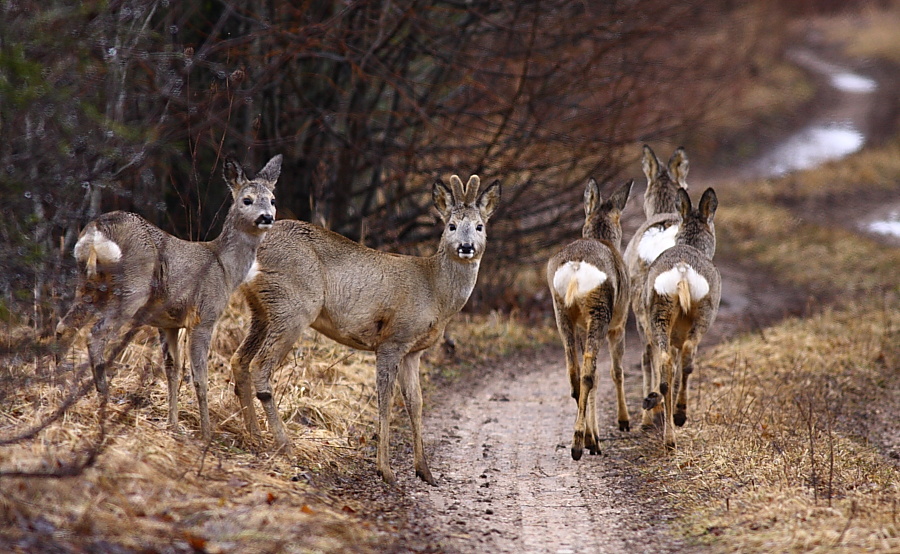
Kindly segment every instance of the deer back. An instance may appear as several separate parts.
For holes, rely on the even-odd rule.
[[[619,249],[621,242],[621,213],[625,206],[633,184],[633,179],[619,188],[606,200],[602,199],[596,182],[591,178],[585,192],[585,221],[582,238],[570,243],[548,261],[547,270],[548,284],[554,297],[554,302],[568,309],[573,319],[580,320],[587,316],[592,308],[603,305],[612,313],[620,313],[627,309],[627,296],[623,293],[627,289],[628,279]]]
[[[83,266],[86,281],[109,282],[108,293],[115,294],[116,290],[145,291],[146,303],[137,316],[141,323],[165,327],[183,327],[205,317],[215,319],[224,307],[231,293],[241,282],[254,261],[256,249],[264,233],[274,222],[274,186],[280,171],[281,155],[274,158],[253,180],[247,179],[239,165],[231,159],[225,163],[225,178],[232,191],[233,201],[218,238],[208,242],[185,241],[163,231],[137,214],[119,211],[106,213],[89,223],[82,232],[74,250],[75,258]]]
[[[708,188],[704,193],[696,209],[692,207],[686,191],[680,191],[678,204],[681,221],[680,229],[676,237],[676,245],[662,253],[650,266],[644,291],[644,301],[647,306],[656,301],[657,297],[677,298],[682,313],[701,311],[707,324],[711,324],[716,315],[721,297],[721,277],[712,260],[715,250],[715,231],[713,219],[718,204],[714,189]]]
[[[440,182],[434,184],[433,197],[445,225],[437,253],[429,257],[402,255],[374,250],[327,229],[302,221],[279,221],[268,234],[258,251],[258,273],[248,280],[248,294],[259,297],[259,303],[266,310],[282,313],[298,310],[308,314],[314,329],[337,341],[359,349],[372,350],[387,341],[415,345],[414,350],[422,349],[436,342],[447,321],[463,307],[474,287],[486,242],[486,223],[496,209],[500,194],[500,182],[495,182],[478,195],[479,179],[473,175],[465,188],[457,176],[452,176],[450,188]]]

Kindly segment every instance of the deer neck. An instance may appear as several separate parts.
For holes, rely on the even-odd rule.
[[[253,234],[238,230],[226,223],[221,234],[215,239],[209,243],[212,250],[217,257],[224,272],[227,285],[231,291],[242,283],[256,259],[256,251],[264,236],[263,233]]]
[[[695,228],[695,226],[687,225],[683,225],[679,233],[676,237],[676,244],[682,244],[690,246],[705,254],[707,258],[712,259],[715,253],[716,246],[716,242],[714,230],[707,230]]]
[[[645,194],[645,201],[644,205],[646,218],[649,218],[661,213],[677,213],[678,209],[676,204],[677,190],[680,186],[671,181],[668,176],[659,175],[659,182],[648,188]]]
[[[458,258],[441,245],[437,254],[429,259],[432,270],[432,280],[435,290],[435,296],[442,306],[456,314],[466,303],[476,283],[480,264],[480,258],[473,260],[462,260]]]
[[[586,222],[583,228],[582,234],[583,238],[609,242],[618,250],[621,250],[621,228],[616,224],[606,220],[591,222]]]

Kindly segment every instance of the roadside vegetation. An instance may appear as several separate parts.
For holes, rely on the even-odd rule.
[[[730,204],[722,203],[717,214],[720,255],[747,260],[809,295],[805,317],[789,319],[701,351],[687,426],[678,430],[679,449],[666,454],[652,435],[639,442],[640,472],[650,494],[673,506],[676,530],[692,542],[723,551],[900,550],[900,475],[896,461],[882,447],[878,433],[891,430],[879,418],[900,408],[900,290],[897,279],[900,250],[887,248],[848,226],[799,216],[796,208],[805,203],[841,202],[861,190],[884,195],[900,190],[900,139],[821,168],[776,180],[728,186]],[[312,332],[305,334],[273,379],[280,412],[294,441],[294,461],[270,454],[271,443],[252,445],[242,427],[228,364],[249,323],[246,308],[236,299],[216,328],[210,362],[210,410],[216,424],[213,443],[201,444],[193,433],[199,426],[191,385],[183,385],[179,400],[183,434],[173,436],[166,428],[166,402],[157,335],[141,331],[123,353],[105,406],[95,394],[77,394],[89,373],[83,334],[68,359],[70,370],[57,373],[48,357],[11,352],[0,379],[17,387],[4,393],[0,420],[0,549],[21,551],[97,549],[204,551],[381,552],[395,544],[401,517],[341,492],[342,475],[364,471],[374,485],[375,388],[373,355],[345,348]],[[461,314],[450,327],[448,339],[423,357],[423,387],[432,400],[445,385],[514,353],[558,343],[550,318],[541,316],[543,272],[529,267],[518,274],[502,304],[522,306],[516,313]],[[798,98],[809,100],[808,83],[797,83],[794,69],[778,65],[771,81],[748,98],[757,106],[716,116],[723,130],[764,105],[775,118],[779,83],[795,83]],[[882,35],[871,38],[855,29],[868,57],[900,50]],[[2,340],[5,353],[21,342],[23,331],[11,325]],[[831,38],[846,40],[845,22],[822,21]],[[898,14],[868,14],[874,30]],[[402,401],[395,402],[395,422],[405,426]],[[60,419],[53,416],[70,399],[73,403]],[[28,440],[14,440],[24,430],[35,429]],[[398,472],[410,472],[403,451]],[[494,276],[497,282],[513,282],[512,276]]]
[[[716,218],[723,255],[747,258],[779,280],[808,293],[805,318],[791,318],[704,351],[693,389],[688,425],[679,431],[679,448],[669,455],[660,451],[656,440],[642,445],[647,464],[641,470],[653,489],[669,491],[663,497],[674,506],[682,532],[691,540],[722,551],[893,551],[900,548],[898,451],[887,449],[898,440],[894,422],[900,405],[900,286],[897,279],[900,249],[886,246],[852,228],[800,216],[788,207],[798,200],[813,200],[821,193],[838,202],[862,188],[871,175],[851,173],[847,168],[881,161],[878,183],[900,194],[900,163],[893,144],[814,171],[773,182],[743,183],[741,208],[721,206]],[[792,181],[801,183],[787,203],[770,192],[789,189]],[[813,183],[829,183],[823,188],[811,187],[808,194],[795,192]]]
[[[660,451],[656,440],[642,444],[641,451],[648,494],[662,494],[678,516],[676,526],[691,544],[703,545],[713,551],[893,552],[900,549],[900,471],[896,419],[900,404],[900,248],[886,246],[861,232],[855,219],[837,219],[835,206],[851,206],[861,198],[900,198],[900,136],[882,145],[808,172],[728,188],[733,205],[722,203],[717,216],[721,255],[745,259],[808,295],[804,317],[793,317],[705,350],[694,385],[688,425],[679,431],[679,449],[669,454]],[[847,55],[892,58],[900,46],[896,32],[885,33],[887,21],[897,21],[898,5],[887,10],[821,21],[816,24],[847,45]]]

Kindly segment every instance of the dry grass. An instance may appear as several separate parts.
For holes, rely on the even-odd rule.
[[[693,409],[694,417],[679,435],[679,448],[668,456],[648,447],[649,464],[643,471],[654,488],[669,491],[665,495],[681,517],[679,524],[686,536],[722,551],[765,552],[805,551],[895,551],[900,548],[900,527],[897,520],[900,478],[897,468],[857,435],[854,421],[884,404],[886,395],[891,393],[884,380],[895,378],[900,356],[900,297],[895,294],[842,311],[829,309],[807,320],[792,320],[716,348],[703,360]]]
[[[374,458],[375,400],[374,355],[345,348],[312,332],[305,334],[274,377],[279,410],[294,441],[295,453],[292,459],[267,454],[270,436],[260,450],[252,447],[239,416],[228,364],[248,325],[246,309],[238,301],[231,306],[217,326],[210,357],[210,407],[215,436],[207,451],[196,436],[199,425],[192,386],[184,385],[179,396],[181,434],[172,434],[166,427],[167,399],[156,332],[141,330],[119,358],[105,415],[92,387],[58,420],[32,439],[0,447],[0,489],[0,549],[17,546],[26,550],[104,548],[114,545],[137,550],[187,550],[259,552],[377,552],[396,530],[392,523],[374,521],[366,505],[329,492],[328,484],[337,475],[367,470],[374,486],[381,486],[372,468],[355,469]],[[17,363],[7,364],[0,379],[0,440],[11,438],[46,418],[64,402],[72,388],[89,381],[83,332],[64,368],[58,372],[47,360],[28,360],[24,352]],[[463,316],[455,328],[456,352],[450,357],[437,347],[426,354],[424,383],[427,388],[430,374],[452,372],[455,368],[539,343],[548,336],[547,329],[512,325],[507,318],[494,314],[487,317]],[[101,420],[107,428],[104,449],[94,465],[78,476],[62,478],[11,477],[9,472],[50,473],[76,463],[98,442]],[[406,416],[398,396],[394,417],[404,437]],[[257,411],[264,430],[265,418]]]
[[[852,215],[843,214],[838,222],[826,214],[835,206],[852,206],[859,196],[863,205],[866,198],[887,197],[900,192],[900,138],[882,147],[862,151],[841,161],[828,164],[820,168],[775,180],[727,185],[716,217],[720,254],[730,257],[750,259],[773,270],[781,279],[794,283],[830,302],[844,295],[852,300],[856,295],[876,293],[886,288],[896,287],[896,268],[900,266],[900,250],[884,246],[872,238],[859,233]]]
[[[675,526],[691,541],[721,552],[900,552],[900,471],[877,445],[899,441],[895,423],[900,404],[900,386],[896,385],[900,363],[900,249],[887,247],[857,232],[852,221],[835,222],[806,210],[827,201],[844,205],[861,189],[887,197],[900,186],[900,160],[897,142],[815,170],[778,180],[724,187],[716,222],[721,254],[771,269],[773,277],[810,292],[812,315],[805,319],[792,319],[718,346],[700,359],[689,408],[694,415],[678,434],[679,448],[670,454],[659,452],[659,441],[649,441],[642,449],[647,463],[642,469],[650,494],[662,494],[680,516]]]
[[[848,55],[860,58],[881,57],[900,64],[900,33],[898,33],[898,21],[900,21],[900,3],[896,0],[889,0],[877,4],[873,2],[860,12],[847,14],[839,17],[832,17],[816,22],[816,26],[827,34],[830,39],[845,43]]]

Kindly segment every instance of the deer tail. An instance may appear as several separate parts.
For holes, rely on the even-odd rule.
[[[688,313],[691,308],[692,301],[689,283],[685,277],[682,277],[677,284],[677,294],[682,313]]]
[[[89,247],[88,257],[85,263],[85,268],[86,274],[89,279],[95,278],[97,274],[97,253],[93,243]]]
[[[578,283],[577,279],[573,278],[569,282],[567,286],[565,295],[564,300],[566,307],[570,307],[574,302],[577,293],[578,287]]]

